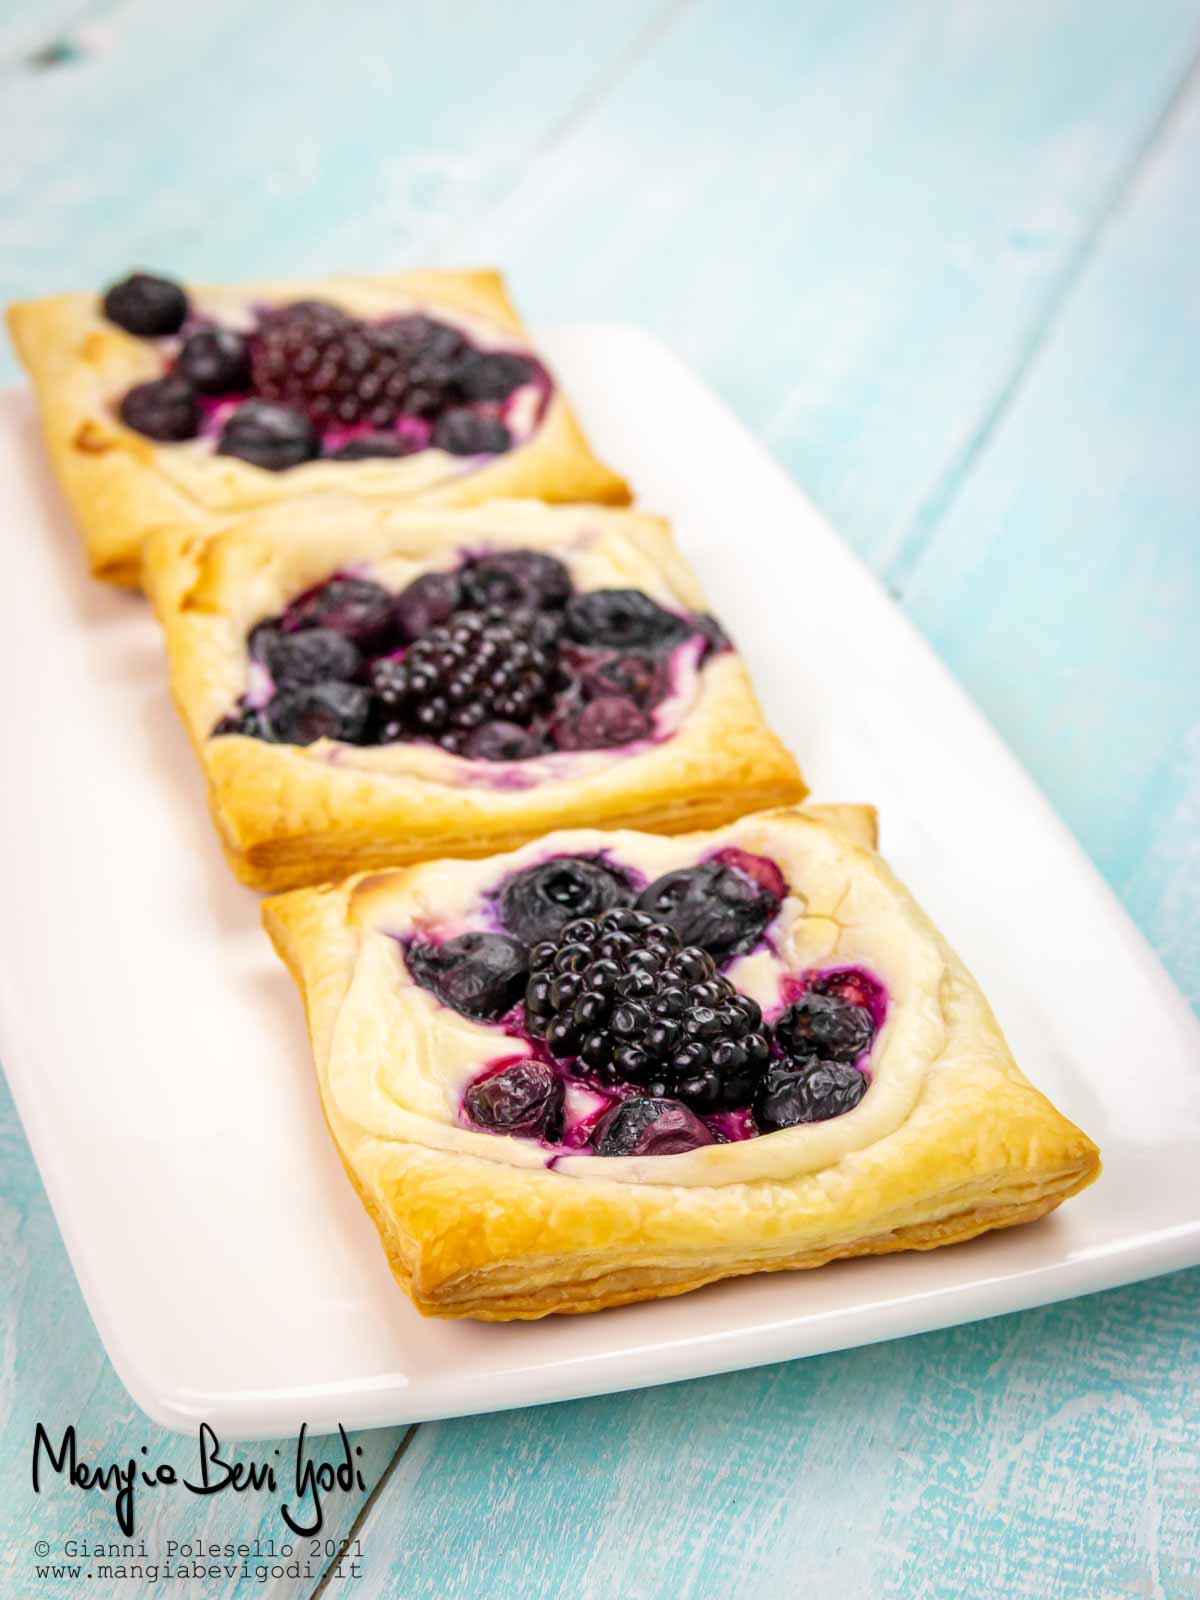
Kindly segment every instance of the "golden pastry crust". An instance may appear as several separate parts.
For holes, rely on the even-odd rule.
[[[14,304],[8,308],[9,330],[18,355],[34,383],[49,455],[83,537],[91,569],[97,577],[135,587],[140,581],[140,556],[145,537],[158,526],[210,530],[237,513],[309,495],[339,494],[444,505],[469,505],[504,496],[627,504],[629,487],[593,454],[561,390],[555,387],[543,420],[528,440],[476,471],[455,470],[453,458],[433,449],[399,461],[314,462],[282,472],[269,472],[233,458],[216,456],[208,444],[157,444],[122,425],[114,407],[128,387],[162,375],[160,344],[133,336],[103,318],[99,295],[74,293]],[[416,308],[455,319],[468,329],[511,348],[529,348],[528,336],[497,272],[432,271],[187,287],[193,306],[237,317],[246,307],[311,298],[331,299],[354,314],[373,317]]]
[[[696,858],[725,843],[773,854],[801,908],[777,926],[811,953],[841,916],[833,947],[846,959],[865,951],[890,984],[892,1009],[872,1057],[873,1084],[855,1110],[833,1121],[670,1157],[560,1159],[553,1168],[536,1142],[466,1130],[456,1113],[467,1037],[475,1028],[412,987],[396,942],[415,906],[435,919],[441,905],[455,922],[464,902],[464,878],[478,891],[480,864],[443,862],[283,895],[264,902],[263,923],[303,994],[324,1114],[348,1174],[376,1226],[396,1278],[424,1315],[499,1320],[581,1312],[685,1292],[728,1276],[819,1266],[835,1258],[937,1247],[1041,1217],[1098,1176],[1099,1152],[1022,1075],[976,982],[870,846],[870,822],[861,808],[823,808],[747,817],[715,834],[638,845],[638,834],[567,833],[489,865],[492,881],[533,853],[608,846],[618,862],[652,846],[655,860]],[[437,1071],[449,1059],[439,1112]]]
[[[238,735],[210,736],[247,686],[246,634],[254,624],[339,568],[366,564],[398,588],[424,569],[455,565],[462,549],[521,547],[552,551],[567,564],[579,589],[628,583],[679,609],[705,611],[704,599],[663,520],[631,511],[507,502],[454,511],[403,509],[332,498],[265,510],[210,538],[164,529],[146,543],[145,586],[165,629],[172,692],[206,775],[211,810],[231,867],[243,883],[273,891],[444,854],[476,856],[506,849],[557,827],[599,823],[674,833],[717,824],[748,810],[802,799],[806,791],[794,760],[766,726],[743,663],[732,650],[711,656],[679,692],[677,729],[667,738],[634,749],[561,754],[515,764],[504,774],[496,764],[465,761],[428,746],[400,744],[364,749],[322,741],[307,747],[281,746]]]

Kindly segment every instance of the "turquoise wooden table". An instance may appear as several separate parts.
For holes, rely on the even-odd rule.
[[[0,25],[4,298],[102,282],[135,262],[200,278],[421,262],[498,262],[535,320],[628,319],[653,329],[726,396],[885,581],[1042,784],[1194,1003],[1200,1005],[1200,473],[1195,436],[1200,415],[1200,10],[1194,0],[903,0],[610,0],[598,5],[229,1],[165,7],[148,0],[3,0]],[[1200,1596],[1200,1271],[1064,1305],[883,1346],[655,1391],[360,1436],[366,1491],[333,1498],[328,1533],[361,1541],[361,1571],[167,1585],[173,1594],[398,1597],[855,1595],[1049,1600]],[[145,1423],[116,1381],[87,1318],[12,1107],[5,1101],[0,1362],[5,1448],[0,1485],[0,1591],[17,1597],[102,1592],[95,1582],[35,1574],[33,1550],[106,1528],[82,1494],[30,1494],[29,1447],[37,1419],[74,1419],[91,1457],[174,1456],[180,1443]],[[148,1510],[146,1542],[279,1534],[274,1509],[227,1497]],[[162,1589],[130,1578],[112,1591],[130,1600]]]

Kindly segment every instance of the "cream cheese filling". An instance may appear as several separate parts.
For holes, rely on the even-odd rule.
[[[422,313],[460,331],[478,350],[501,350],[538,358],[528,340],[506,328],[460,310],[404,296],[382,286],[330,284],[316,279],[312,284],[290,283],[286,299],[274,294],[257,298],[238,286],[207,286],[188,290],[192,312],[240,332],[250,331],[263,304],[286,304],[309,297],[329,300],[350,314],[369,319]],[[212,434],[158,449],[155,466],[186,495],[213,510],[243,510],[277,501],[285,478],[289,495],[345,491],[346,463],[316,460],[290,469],[284,474],[265,472],[236,458],[217,455]],[[416,496],[492,462],[496,457],[461,457],[430,447],[406,457],[354,462],[354,492],[358,495]],[[513,451],[528,442],[538,430],[543,413],[537,384],[528,384],[511,396],[504,404],[504,419],[513,437]],[[145,341],[145,378],[162,376],[164,350],[169,354],[178,340]],[[114,408],[130,384],[106,396]]]
[[[785,1179],[831,1166],[889,1135],[908,1117],[927,1071],[944,1049],[946,1034],[939,994],[945,964],[933,939],[914,925],[901,894],[885,879],[853,869],[858,853],[822,829],[773,827],[769,817],[751,818],[697,841],[588,830],[562,834],[489,862],[434,862],[409,870],[396,885],[363,893],[357,911],[359,946],[354,972],[332,1035],[325,1091],[335,1113],[379,1140],[397,1139],[518,1166],[547,1167],[570,1179],[698,1186]],[[870,969],[889,989],[889,1014],[871,1054],[871,1087],[855,1109],[837,1119],[671,1156],[609,1158],[557,1152],[531,1140],[476,1131],[463,1125],[460,1109],[464,1088],[488,1063],[530,1055],[526,1042],[459,1016],[409,980],[400,941],[435,927],[443,937],[496,924],[490,894],[506,874],[555,854],[606,852],[608,858],[649,880],[731,844],[775,861],[790,891],[761,948],[733,962],[727,976],[771,1013],[779,1007],[784,979],[808,968],[858,964]]]

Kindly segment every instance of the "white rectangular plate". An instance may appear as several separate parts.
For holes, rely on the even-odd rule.
[[[259,929],[256,898],[230,878],[207,820],[201,780],[169,702],[157,628],[139,599],[92,584],[41,453],[28,397],[12,393],[0,405],[0,500],[6,537],[0,627],[7,763],[0,794],[0,1050],[52,1203],[100,1335],[132,1396],[157,1422],[189,1431],[205,1419],[226,1437],[262,1437],[446,1416],[626,1389],[875,1341],[1073,1296],[1200,1261],[1200,1027],[1123,911],[1005,747],[862,565],[730,414],[660,346],[633,329],[576,328],[544,341],[601,452],[632,477],[646,506],[669,513],[716,610],[742,645],[773,723],[796,751],[817,798],[877,802],[887,855],[978,974],[1028,1075],[1100,1143],[1107,1167],[1100,1183],[1045,1222],[931,1254],[908,1254],[730,1282],[684,1297],[588,1316],[495,1326],[423,1321],[392,1282],[373,1229],[348,1186],[321,1119],[298,997]]]

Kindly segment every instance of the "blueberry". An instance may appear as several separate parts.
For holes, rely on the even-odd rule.
[[[627,697],[643,707],[655,704],[662,698],[665,686],[662,662],[643,652],[608,656],[583,669],[581,679],[584,689],[594,698],[616,695]]]
[[[838,997],[810,991],[783,1012],[774,1025],[775,1038],[787,1054],[797,1056],[816,1055],[829,1061],[852,1062],[870,1048],[874,1035],[874,1025],[870,1012],[865,1008]]]
[[[515,550],[490,554],[468,564],[462,574],[463,591],[468,604],[483,609],[495,607],[541,610],[561,609],[572,593],[571,577],[562,562],[545,553],[527,550]]]
[[[142,273],[136,273],[109,288],[103,299],[103,309],[105,317],[128,332],[141,337],[157,337],[177,333],[188,315],[188,304],[184,290],[174,281]]]
[[[340,462],[355,462],[373,459],[398,459],[413,454],[420,448],[413,440],[394,433],[365,433],[351,438],[329,454],[328,459]]]
[[[370,705],[370,692],[362,686],[335,682],[285,689],[272,699],[267,710],[267,718],[272,738],[279,743],[304,746],[323,738],[349,743],[358,742],[366,729]]]
[[[484,723],[463,742],[462,753],[470,759],[505,762],[528,759],[541,753],[543,748],[540,740],[529,730],[514,723],[496,720]]]
[[[135,386],[124,395],[118,412],[125,425],[147,437],[164,442],[178,442],[195,437],[199,429],[200,415],[194,390],[188,381],[174,374]]]
[[[464,399],[471,402],[504,400],[518,388],[532,380],[535,374],[535,366],[527,358],[511,353],[498,352],[494,353],[470,352],[462,358],[456,370],[456,386]]]
[[[334,681],[344,682],[354,678],[362,666],[362,656],[354,644],[342,634],[328,628],[317,628],[289,634],[277,634],[265,642],[263,657],[277,688],[283,689]]]
[[[721,960],[752,948],[778,909],[779,899],[761,884],[729,867],[710,862],[670,872],[649,885],[639,897],[638,906],[674,928],[683,942],[700,947]]]
[[[177,369],[199,392],[209,395],[222,395],[244,390],[251,386],[249,344],[244,337],[235,331],[218,327],[199,329],[187,338],[178,357]]]
[[[624,1101],[605,1115],[598,1124],[593,1137],[593,1148],[598,1156],[652,1156],[682,1153],[713,1143],[713,1136],[701,1121],[679,1101],[660,1097],[640,1097]]]
[[[811,1058],[800,1061],[789,1059],[772,1063],[767,1070],[754,1104],[755,1119],[764,1131],[773,1131],[797,1125],[827,1120],[852,1110],[868,1090],[868,1078],[856,1068],[844,1063]]]
[[[562,1082],[549,1065],[534,1058],[518,1062],[471,1085],[464,1096],[464,1109],[471,1120],[481,1127],[508,1134],[544,1138],[556,1143],[561,1137],[564,1099]]]
[[[457,573],[436,571],[423,574],[415,579],[400,592],[395,601],[395,618],[406,640],[410,642],[434,627],[446,622],[462,603],[461,585]]]
[[[632,700],[619,696],[605,696],[590,702],[572,722],[561,725],[555,734],[562,748],[577,750],[614,748],[650,737],[653,731],[650,719]]]
[[[261,400],[250,400],[239,406],[225,423],[218,445],[218,454],[235,457],[267,471],[287,470],[311,460],[318,454],[319,442],[315,429],[303,414],[289,406]]]
[[[524,944],[506,935],[470,931],[440,944],[409,944],[405,958],[414,982],[430,991],[443,1004],[465,1016],[478,1020],[494,1020],[509,1011],[522,996],[528,975],[528,953]]]
[[[373,649],[384,640],[394,626],[394,596],[381,585],[369,579],[348,575],[338,575],[297,597],[283,613],[282,628],[288,632],[315,627],[331,629],[343,634],[362,649]]]
[[[272,738],[264,710],[243,705],[222,717],[213,728],[211,737],[235,734],[267,740]]]
[[[431,441],[434,446],[453,455],[464,456],[505,453],[513,443],[509,429],[500,420],[480,415],[467,408],[453,408],[443,413],[434,428]]]
[[[688,625],[679,617],[666,610],[642,592],[634,589],[597,589],[573,597],[567,604],[565,616],[567,633],[580,644],[625,651],[641,649],[660,649],[672,647],[688,634]]]
[[[499,910],[505,926],[530,945],[555,937],[565,924],[579,916],[593,916],[614,906],[629,904],[633,897],[632,887],[623,871],[593,857],[558,856],[519,871],[508,879],[499,894]]]

